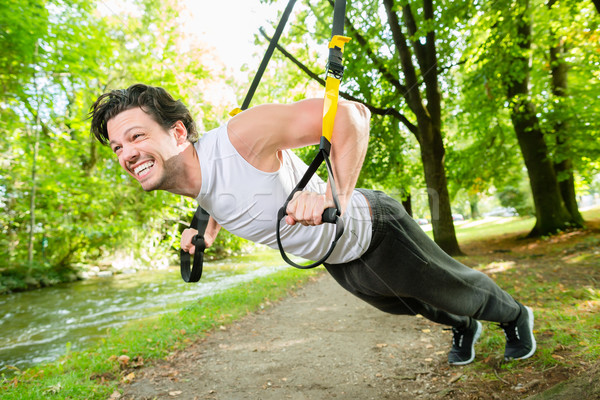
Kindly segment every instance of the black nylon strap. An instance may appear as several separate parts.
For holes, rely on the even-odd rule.
[[[190,270],[191,258],[190,253],[180,250],[180,267],[182,277],[185,282],[198,282],[202,274],[204,252],[205,248],[204,236],[209,218],[208,212],[198,206],[189,228],[198,230],[198,234],[193,238],[192,243],[196,246],[193,260],[193,264]],[[272,39],[257,71],[241,107],[241,111],[247,109],[269,61],[290,15],[296,0],[289,0],[288,4],[279,22],[274,35]]]
[[[332,36],[338,35],[343,36],[344,32],[344,27],[346,7],[346,0],[336,0],[334,6],[334,11],[332,32]]]
[[[204,236],[209,219],[209,214],[205,210],[198,206],[189,228],[197,229],[198,233],[192,240],[192,244],[196,247],[195,248],[192,266],[190,270],[191,258],[190,253],[180,249],[180,268],[182,279],[186,282],[198,282],[202,276],[204,251],[206,247]]]
[[[343,235],[344,229],[343,221],[340,217],[340,206],[337,194],[336,187],[327,151],[323,148],[321,148],[311,163],[303,176],[299,182],[289,195],[284,204],[279,210],[277,216],[276,234],[278,246],[282,257],[289,265],[301,269],[307,269],[314,268],[324,263],[331,254],[335,248],[339,239]],[[293,197],[295,193],[304,189],[323,161],[326,162],[335,208],[327,208],[324,212],[322,217],[324,222],[329,223],[335,223],[336,229],[331,245],[325,255],[319,260],[308,265],[301,265],[294,262],[288,257],[282,245],[280,229],[282,219],[287,215],[286,211],[288,203]],[[322,137],[322,142],[327,140]]]
[[[290,0],[279,22],[273,37],[270,42],[266,52],[256,73],[240,109],[245,111],[248,107],[270,59],[274,51],[296,1],[297,0]]]

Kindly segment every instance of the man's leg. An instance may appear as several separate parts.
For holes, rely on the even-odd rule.
[[[450,257],[429,238],[398,202],[380,193],[365,192],[373,213],[373,236],[370,248],[360,259],[338,266],[326,266],[342,286],[359,297],[364,296],[372,298],[394,298],[413,314],[420,313],[432,320],[460,329],[473,325],[468,318],[492,321],[508,326],[509,331],[518,325],[522,336],[529,338],[522,351],[513,351],[518,344],[507,342],[506,357],[525,358],[531,355],[532,342],[535,351],[535,341],[532,333],[526,331],[532,323],[532,313],[518,303],[486,275],[468,267]],[[426,304],[436,311],[428,315],[426,310],[417,310],[416,304]],[[418,303],[407,302],[407,298],[417,299]]]

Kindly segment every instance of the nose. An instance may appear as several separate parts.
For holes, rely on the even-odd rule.
[[[135,146],[130,144],[125,144],[122,149],[121,154],[120,154],[122,162],[123,162],[127,163],[136,161],[139,156],[139,152]]]

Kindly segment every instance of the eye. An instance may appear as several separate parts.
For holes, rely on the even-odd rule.
[[[132,138],[134,139],[132,140],[137,140],[139,138],[143,136],[143,134],[141,133],[135,133],[137,134],[133,134]]]
[[[113,150],[113,152],[117,154],[122,148],[121,146],[115,145],[112,150]]]

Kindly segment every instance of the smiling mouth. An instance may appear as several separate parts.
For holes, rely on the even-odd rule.
[[[153,161],[149,161],[140,165],[134,169],[134,171],[135,175],[139,178],[143,177],[149,173],[151,168],[155,165]]]

